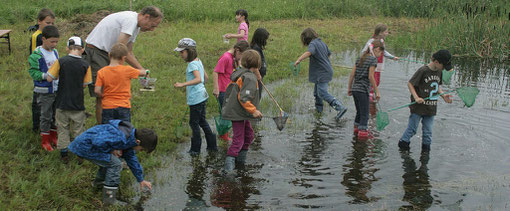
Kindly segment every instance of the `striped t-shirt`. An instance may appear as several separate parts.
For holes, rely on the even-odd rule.
[[[351,88],[351,91],[361,92],[365,93],[369,93],[370,89],[369,72],[369,68],[372,66],[377,67],[377,58],[368,55],[362,65],[358,65],[360,58],[357,59],[356,64],[356,70],[355,72],[354,81]]]

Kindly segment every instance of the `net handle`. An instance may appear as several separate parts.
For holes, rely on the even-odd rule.
[[[282,117],[284,112],[283,110],[278,103],[274,98],[270,91],[269,91],[261,80],[259,80],[259,81],[268,94],[278,107],[280,110],[281,115]]]
[[[416,101],[415,101],[411,103],[409,103],[404,105],[389,109],[386,111],[388,112],[400,109],[406,107],[410,106],[411,105],[416,104]],[[423,100],[427,100],[431,98],[432,97],[436,97],[451,93],[456,91],[458,89],[453,89],[455,90],[449,90],[451,91],[444,92],[438,95],[425,98],[423,98]]]
[[[222,116],[222,110],[221,105],[219,99],[220,98],[216,98],[216,99],[218,103],[218,108],[220,116]]]

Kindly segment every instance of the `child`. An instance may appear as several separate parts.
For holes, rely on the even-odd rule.
[[[88,84],[92,83],[91,70],[89,64],[81,56],[84,51],[84,43],[80,37],[71,37],[67,43],[67,49],[68,55],[57,60],[51,67],[47,75],[47,81],[50,82],[55,79],[59,79],[59,91],[56,97],[56,121],[58,136],[58,140],[57,149],[59,149],[61,154],[61,160],[66,164],[68,163],[67,148],[70,142],[70,131],[73,137],[77,137],[85,130],[84,126],[86,118],[85,113],[83,88],[87,87]]]
[[[30,40],[29,55],[31,55],[35,48],[42,45],[42,30],[45,26],[50,25],[54,25],[55,15],[50,9],[42,8],[38,14],[37,19],[37,25],[35,25],[39,28],[35,31]],[[40,119],[40,109],[37,105],[36,92],[33,92],[32,111],[33,129],[34,133],[39,131]]]
[[[444,69],[448,70],[452,69],[451,60],[451,53],[447,50],[440,50],[432,55],[432,60],[429,64],[419,68],[408,82],[408,87],[411,94],[411,102],[417,101],[417,103],[410,106],[410,115],[407,129],[406,130],[398,143],[399,148],[402,150],[409,150],[410,139],[415,135],[418,125],[421,119],[423,132],[422,139],[422,152],[426,152],[430,151],[430,145],[432,141],[432,131],[434,116],[436,115],[437,105],[437,100],[440,94],[445,102],[451,103],[450,95],[441,95],[443,91],[440,86],[442,83],[442,70]],[[429,97],[431,98],[427,100],[422,99]]]
[[[377,61],[376,57],[380,56],[384,51],[384,47],[380,41],[374,41],[372,44],[374,57],[368,48],[361,57],[357,59],[356,64],[350,75],[348,89],[348,95],[353,96],[356,109],[356,115],[354,123],[354,135],[357,135],[359,140],[365,140],[369,138],[373,138],[367,127],[369,115],[369,98],[370,86],[374,87],[377,94],[376,98],[378,101],[380,97],[380,93],[376,84],[374,76],[374,72],[377,65]]]
[[[46,81],[48,69],[58,60],[58,53],[55,48],[59,40],[59,34],[58,30],[55,26],[49,25],[42,30],[42,38],[43,44],[35,49],[33,53],[28,57],[30,68],[28,71],[34,82],[34,93],[36,94],[37,102],[37,106],[41,109],[40,120],[40,126],[41,144],[44,149],[51,152],[53,148],[51,144],[57,145],[57,133],[54,120],[55,110],[55,100],[58,87],[58,80],[53,80],[52,82]]]
[[[186,71],[186,83],[175,83],[174,88],[186,87],[187,97],[187,103],[190,108],[190,117],[189,124],[192,130],[191,146],[189,153],[193,156],[200,154],[201,144],[200,127],[204,131],[207,144],[207,150],[213,151],[217,151],[216,136],[212,131],[206,119],[206,105],[208,97],[209,97],[204,85],[208,79],[207,73],[204,70],[203,64],[197,55],[196,46],[196,42],[189,38],[184,38],[179,41],[178,47],[173,50],[179,52],[181,56],[188,64]]]
[[[236,11],[236,21],[240,23],[239,27],[238,28],[238,32],[237,34],[233,34],[229,33],[224,35],[224,38],[229,39],[233,38],[237,38],[237,42],[244,40],[244,41],[248,41],[248,34],[249,24],[248,15],[247,11],[243,9],[240,9]]]
[[[255,32],[254,33],[252,40],[250,44],[250,47],[255,50],[260,54],[261,58],[262,65],[259,71],[260,75],[259,82],[259,87],[262,87],[261,82],[263,78],[266,74],[266,69],[267,67],[264,54],[263,51],[264,50],[267,43],[267,39],[269,38],[269,32],[264,28],[257,28]],[[260,90],[259,94],[259,98],[261,98],[261,96],[262,92]]]
[[[379,40],[382,43],[384,48],[384,41],[385,37],[389,34],[388,29],[388,27],[384,24],[378,24],[375,29],[373,36],[368,40],[362,51],[362,55],[363,54],[369,49],[373,57],[372,45],[371,45],[375,40]],[[377,87],[380,83],[380,76],[384,66],[384,57],[395,60],[397,60],[400,58],[394,56],[387,51],[385,50],[383,55],[378,56],[377,59],[378,61],[374,76],[376,81],[376,83]],[[372,88],[370,92],[370,100],[373,101],[372,97],[374,92],[373,87]]]
[[[259,102],[259,90],[257,77],[257,73],[261,66],[261,59],[259,54],[254,50],[248,50],[243,53],[241,63],[243,67],[234,72],[231,76],[232,81],[226,91],[226,95],[225,104],[222,110],[223,118],[232,121],[233,134],[233,140],[228,150],[225,165],[225,170],[228,174],[233,171],[236,161],[241,164],[245,163],[247,151],[254,138],[254,133],[249,120],[258,119],[262,117],[261,112],[257,109]]]
[[[145,76],[149,74],[149,71],[141,71],[132,67],[124,65],[124,63],[128,54],[128,50],[127,46],[121,43],[117,43],[112,48],[109,54],[110,62],[109,66],[104,67],[98,71],[94,92],[102,99],[102,124],[107,124],[109,120],[116,119],[131,122],[130,104],[131,92],[131,79],[135,79],[141,76]]]
[[[145,128],[143,129],[135,129],[131,123],[119,120],[112,120],[107,124],[97,125],[89,129],[77,137],[69,146],[70,151],[80,157],[86,159],[99,166],[99,170],[93,183],[94,186],[103,185],[103,202],[106,206],[111,205],[116,203],[116,197],[120,180],[120,176],[122,168],[122,162],[120,158],[124,158],[132,173],[140,184],[141,191],[146,187],[150,190],[152,186],[150,182],[144,180],[143,171],[135,152],[144,151],[150,153],[156,148],[157,142],[157,135],[153,130]]]
[[[306,28],[301,34],[301,41],[309,49],[298,58],[294,65],[297,66],[300,62],[309,57],[310,57],[309,70],[309,82],[315,83],[314,89],[315,105],[317,113],[322,113],[323,107],[323,99],[338,112],[335,118],[337,121],[346,113],[347,109],[341,102],[336,99],[330,94],[328,92],[328,83],[332,80],[333,70],[329,58],[331,53],[326,44],[321,40],[316,32],[311,28]]]
[[[230,81],[230,77],[234,69],[237,65],[236,61],[240,61],[242,53],[248,49],[249,49],[249,44],[245,41],[240,41],[234,45],[234,47],[230,49],[222,55],[218,61],[213,73],[213,84],[214,88],[213,91],[213,95],[218,98],[219,103],[221,108],[223,106],[224,98],[226,89],[231,80]],[[230,141],[228,132],[224,134],[219,134],[222,139],[226,141]]]

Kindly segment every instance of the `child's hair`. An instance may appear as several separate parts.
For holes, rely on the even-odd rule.
[[[157,140],[158,138],[156,133],[152,130],[147,128],[142,128],[144,129],[136,129],[135,132],[135,138],[139,140],[140,140],[140,142],[139,146],[143,147],[147,152],[148,153],[150,153],[156,148],[157,144]]]
[[[251,41],[250,45],[253,49],[253,47],[255,44],[259,46],[261,49],[265,49],[265,45],[267,44],[267,40],[269,36],[269,32],[264,28],[257,28],[255,31]]]
[[[261,69],[260,68],[262,64],[260,54],[255,50],[251,50],[251,49],[244,52],[243,51],[241,63],[243,67],[248,69],[253,68]]]
[[[371,55],[371,48],[369,47],[363,54],[360,59],[358,63],[355,65],[358,67],[362,67],[365,60],[367,56]],[[373,50],[377,48],[378,48],[382,51],[384,51],[384,46],[382,42],[378,40],[374,40],[371,45],[373,46],[372,49]]]
[[[109,53],[109,57],[112,59],[118,60],[122,60],[122,58],[128,55],[128,49],[126,45],[122,43],[116,43],[111,49]]]
[[[185,47],[187,48],[183,49],[187,51],[187,58],[185,60],[186,62],[190,62],[194,60],[198,57],[197,51],[195,47]]]
[[[75,50],[80,50],[84,49],[80,46],[76,45],[71,45],[69,46],[68,47],[68,48],[70,51]]]
[[[140,13],[143,15],[150,14],[148,15],[152,18],[164,18],[164,16],[160,9],[154,6],[147,6],[142,9]]]
[[[306,46],[308,46],[312,40],[317,38],[320,36],[311,28],[306,28],[301,34],[301,39],[302,43]]]
[[[58,38],[60,37],[59,33],[58,28],[52,25],[47,25],[49,26],[44,27],[42,31],[42,37],[43,37],[47,39],[52,38]]]
[[[249,49],[250,49],[250,47],[247,41],[243,40],[242,40],[238,42],[234,45],[233,50],[234,48],[234,57],[235,59],[237,54],[236,50],[239,50],[239,54],[240,52],[241,54],[245,51]],[[234,65],[234,68],[237,63],[236,63],[232,65]]]
[[[55,19],[55,14],[50,9],[44,8],[40,10],[37,17],[37,20],[42,21],[47,17],[49,16],[54,19]]]
[[[248,11],[247,13],[247,11],[243,9],[240,9],[236,11],[236,15],[244,16],[245,17],[245,21],[247,24],[249,29]]]
[[[379,24],[377,25],[376,25],[374,33],[372,37],[373,38],[375,39],[382,38],[380,34],[388,29],[388,27],[384,24]]]

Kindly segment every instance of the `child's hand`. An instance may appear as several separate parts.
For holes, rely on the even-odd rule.
[[[176,88],[180,88],[184,86],[184,83],[180,83],[178,82],[174,84],[175,89]]]
[[[226,34],[222,37],[229,39],[231,38],[231,34]]]
[[[122,155],[122,151],[120,150],[113,150],[112,149],[111,154],[117,157],[121,157]]]
[[[298,60],[296,60],[295,64],[294,62],[294,67],[298,67],[296,66],[301,62]]]
[[[219,89],[218,88],[214,88],[212,94],[213,92],[213,94],[217,99],[219,96]]]
[[[151,182],[145,181],[145,180],[141,182],[140,183],[140,187],[141,191],[144,191],[144,187],[147,187],[149,191],[150,189],[151,191],[152,187]]]
[[[352,96],[352,92],[350,88],[348,90],[348,94],[347,92],[348,96]]]
[[[442,95],[443,100],[447,103],[452,103],[452,98],[451,100],[452,95],[446,94],[444,95]]]
[[[395,60],[395,61],[400,59],[398,58],[400,57],[394,57],[393,60]]]
[[[262,118],[262,113],[258,110],[257,110],[252,114],[254,118]]]
[[[415,99],[415,101],[419,104],[423,104],[425,102],[423,98],[418,97],[418,98]]]
[[[380,99],[380,92],[377,92],[376,95],[376,101],[379,101]]]

